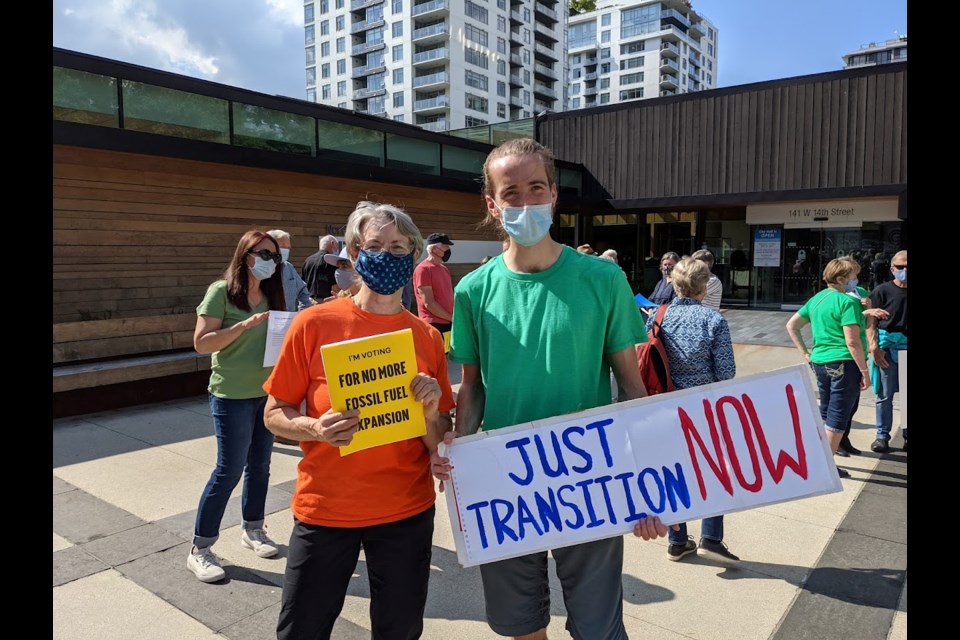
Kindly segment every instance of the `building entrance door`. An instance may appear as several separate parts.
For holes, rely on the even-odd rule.
[[[787,310],[798,310],[812,295],[825,287],[822,278],[823,269],[830,260],[852,254],[859,258],[861,251],[861,229],[857,227],[833,227],[824,226],[817,228],[784,228],[783,255],[781,274],[781,308]]]

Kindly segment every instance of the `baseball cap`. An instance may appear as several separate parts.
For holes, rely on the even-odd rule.
[[[453,246],[455,244],[450,240],[448,235],[444,233],[431,233],[426,239],[425,244],[429,245],[432,244],[436,244],[440,243]]]
[[[324,254],[323,258],[326,263],[332,266],[337,266],[338,262],[345,260],[350,261],[350,259],[347,253],[346,246],[340,251],[339,255],[335,255],[330,253]]]

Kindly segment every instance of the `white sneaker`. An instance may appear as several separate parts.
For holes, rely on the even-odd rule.
[[[208,548],[200,549],[195,553],[191,551],[188,555],[187,566],[201,582],[208,583],[219,581],[225,577],[225,572],[221,565],[218,557]]]
[[[243,546],[253,550],[260,558],[267,558],[275,556],[279,551],[277,544],[270,539],[263,528],[248,530],[243,530],[240,541]]]

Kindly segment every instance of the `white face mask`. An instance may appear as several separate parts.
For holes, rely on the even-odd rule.
[[[289,261],[290,249],[288,248],[280,248],[279,250],[283,261]]]
[[[335,272],[335,279],[337,284],[341,290],[348,290],[352,288],[356,282],[357,275],[358,275],[356,271],[352,269],[341,269],[337,268]]]
[[[255,264],[249,268],[252,275],[258,280],[262,280],[270,278],[274,274],[277,264],[272,260],[266,260],[259,257],[255,257]]]
[[[501,224],[510,237],[521,245],[527,247],[534,246],[547,235],[552,224],[553,202],[515,207],[494,205],[501,213]]]

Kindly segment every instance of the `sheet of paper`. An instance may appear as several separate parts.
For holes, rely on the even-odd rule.
[[[270,310],[268,320],[267,335],[264,354],[263,367],[270,367],[274,366],[277,360],[286,334],[297,312],[290,312]]]

